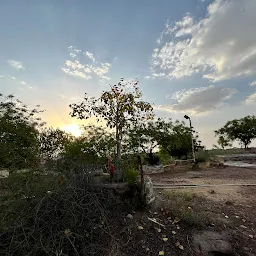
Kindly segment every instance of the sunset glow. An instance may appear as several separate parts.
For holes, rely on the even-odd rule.
[[[77,137],[81,136],[82,132],[82,131],[79,125],[75,124],[69,124],[62,126],[62,128],[61,129],[66,132],[71,134],[76,137]]]

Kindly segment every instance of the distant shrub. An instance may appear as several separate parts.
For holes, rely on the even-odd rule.
[[[160,157],[157,155],[153,153],[149,154],[148,154],[145,159],[146,160],[148,164],[152,165],[156,165],[159,164],[160,160]]]
[[[209,151],[203,150],[205,151],[200,151],[196,153],[196,159],[198,163],[205,162],[209,160],[210,156],[208,152]]]
[[[139,175],[138,171],[137,171],[134,169],[129,169],[125,171],[124,174],[124,179],[127,183],[131,185],[136,183],[137,177]]]
[[[168,165],[172,163],[173,163],[174,159],[173,161],[173,157],[172,157],[168,154],[165,152],[160,150],[158,153],[157,153],[160,159],[160,163],[163,165]]]

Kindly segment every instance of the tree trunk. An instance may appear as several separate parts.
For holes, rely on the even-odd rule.
[[[118,180],[122,179],[122,173],[120,168],[121,162],[121,145],[120,134],[119,127],[117,124],[116,129],[116,168],[117,178]]]
[[[142,156],[138,155],[138,168],[140,173],[141,179],[141,189],[140,187],[141,191],[140,191],[141,193],[141,202],[144,203],[145,199],[145,187],[144,174],[142,164],[141,157]]]

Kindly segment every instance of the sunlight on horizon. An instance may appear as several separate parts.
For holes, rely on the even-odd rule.
[[[82,128],[81,130],[80,125],[76,124],[72,123],[74,124],[67,124],[62,126],[61,129],[62,130],[73,135],[73,136],[78,137],[82,135]]]

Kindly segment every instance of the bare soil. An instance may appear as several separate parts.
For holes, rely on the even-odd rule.
[[[209,187],[199,187],[173,188],[165,190],[165,191],[159,190],[160,195],[161,194],[166,191],[176,191],[178,193],[194,193],[203,200],[201,201],[191,201],[191,203],[198,213],[203,212],[207,212],[207,214],[215,223],[214,225],[217,230],[227,232],[233,237],[233,245],[235,249],[235,255],[256,255],[256,186],[241,186],[241,184],[256,184],[256,168],[226,167],[206,168],[202,166],[202,167],[195,171],[188,168],[178,166],[166,172],[155,174],[151,174],[150,176],[154,184],[180,184],[178,185],[190,184],[209,185]],[[225,184],[236,184],[236,186],[229,186]],[[212,185],[220,185],[218,186],[210,186]]]

